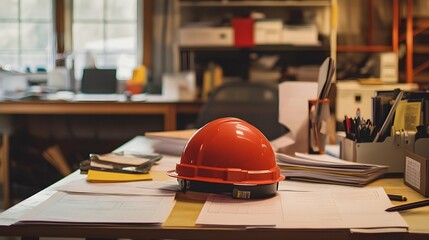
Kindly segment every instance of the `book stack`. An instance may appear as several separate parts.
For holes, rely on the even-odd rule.
[[[389,167],[380,165],[366,164],[351,162],[327,155],[321,155],[297,153],[293,156],[280,153],[276,153],[276,159],[278,164],[282,170],[280,171],[289,179],[334,184],[356,186],[364,186],[376,179],[384,175]]]
[[[146,132],[145,137],[149,139],[154,140],[152,147],[155,152],[170,155],[179,156],[183,153],[184,148],[188,141],[197,130],[195,129],[189,129],[185,130],[168,131],[158,132]]]
[[[286,25],[284,26],[283,27],[283,32],[282,39],[284,44],[303,45],[318,45],[320,44],[318,38],[318,30],[316,25]]]

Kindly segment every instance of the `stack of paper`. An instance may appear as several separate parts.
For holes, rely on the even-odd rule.
[[[110,153],[101,155],[95,154],[91,154],[89,168],[87,177],[87,181],[94,182],[121,182],[132,181],[151,180],[152,176],[148,173],[155,161],[161,160],[161,155],[150,155],[130,154],[126,154],[122,152],[117,152],[115,153]]]
[[[164,223],[174,205],[174,195],[164,196],[154,196],[144,195],[140,196],[104,194],[71,194],[63,192],[56,192],[53,196],[36,207],[32,209],[19,218],[18,224],[22,223],[47,224],[51,223],[86,224],[100,224],[119,223],[123,224],[127,223],[136,224],[160,224]]]
[[[145,135],[147,138],[156,140],[152,147],[155,152],[173,155],[180,156],[185,146],[188,141],[196,131],[196,129],[189,129],[187,130],[168,131],[162,132],[147,132]]]
[[[380,177],[387,172],[387,166],[356,163],[347,161],[327,155],[314,155],[298,153],[294,156],[278,153],[276,154],[277,164],[281,167],[281,171],[287,178],[306,181],[329,183],[345,185],[359,186],[363,186]]]
[[[348,190],[334,190],[307,192],[279,192],[276,196],[266,199],[255,199],[251,200],[233,199],[227,196],[215,195],[210,195],[204,205],[195,224],[211,226],[234,227],[240,226],[274,228],[284,229],[288,228],[293,229],[350,229],[354,232],[372,231],[377,232],[404,232],[408,231],[408,225],[398,212],[386,212],[385,209],[393,206],[382,187],[369,188],[356,188]]]

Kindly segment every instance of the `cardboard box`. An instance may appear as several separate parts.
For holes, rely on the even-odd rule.
[[[385,82],[391,82],[393,83],[398,82],[398,57],[396,53],[392,52],[383,52],[385,53],[380,53],[379,60],[379,75],[381,79]]]
[[[233,46],[234,42],[234,33],[232,27],[190,27],[188,28],[181,28],[179,31],[179,46],[188,46],[192,47],[199,46]]]
[[[314,25],[285,25],[283,28],[282,37],[282,41],[284,44],[303,45],[319,45],[318,36],[318,31],[316,26]]]
[[[406,152],[405,166],[404,183],[411,188],[415,190],[424,196],[429,198],[429,159],[417,154],[410,152]]]
[[[282,33],[283,25],[282,20],[272,19],[274,20],[260,20],[256,21],[254,26],[255,30],[255,44],[278,44],[282,43]]]

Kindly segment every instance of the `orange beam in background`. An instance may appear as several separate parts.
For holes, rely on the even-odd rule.
[[[365,46],[359,45],[354,45],[349,46],[337,46],[337,51],[342,52],[346,51],[347,52],[377,52],[388,51],[392,51],[392,46],[369,46],[363,45]]]
[[[398,53],[399,43],[399,22],[400,18],[399,13],[399,0],[393,0],[393,14],[392,19],[393,17],[392,28],[392,42],[393,52],[397,54]]]
[[[406,55],[406,82],[408,83],[412,83],[413,81],[413,0],[407,0],[407,6],[406,27],[406,50],[407,48]]]

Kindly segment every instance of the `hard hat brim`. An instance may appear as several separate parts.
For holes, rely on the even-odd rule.
[[[285,179],[285,176],[280,174],[277,178],[272,179],[256,180],[252,180],[236,181],[238,180],[229,181],[222,178],[206,177],[197,176],[193,177],[188,176],[184,176],[180,174],[175,170],[169,170],[171,171],[167,171],[167,175],[175,178],[188,180],[205,182],[216,183],[221,183],[237,185],[263,185],[276,183]]]

